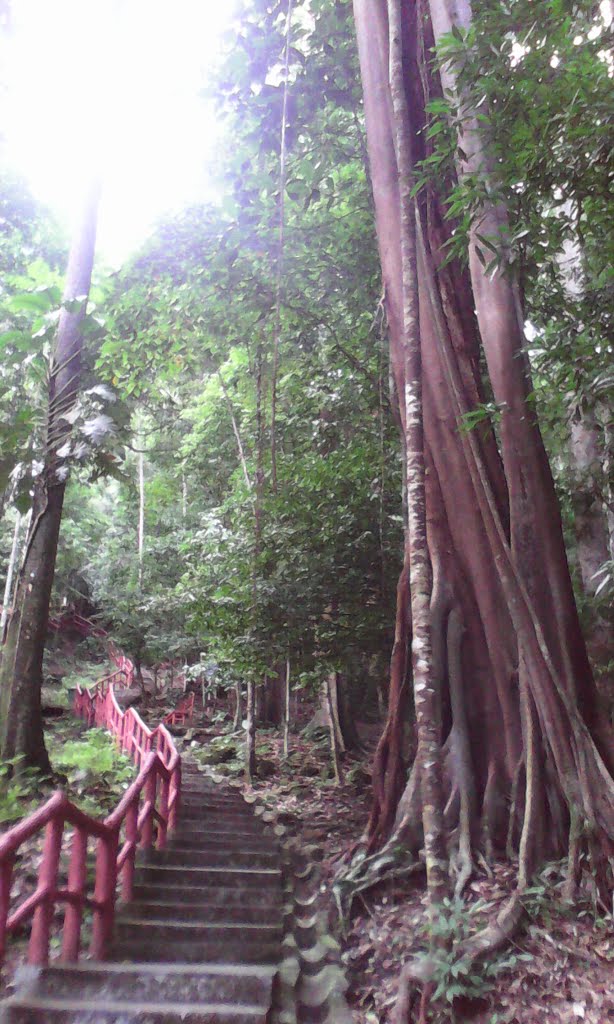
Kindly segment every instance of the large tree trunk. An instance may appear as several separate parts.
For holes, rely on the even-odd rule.
[[[596,693],[574,603],[553,481],[532,405],[526,400],[531,384],[523,343],[521,306],[512,280],[502,273],[486,276],[470,239],[469,272],[453,261],[441,266],[453,225],[445,217],[444,196],[429,186],[419,194],[416,269],[422,361],[423,417],[428,467],[426,480],[428,545],[435,578],[430,606],[434,678],[439,689],[448,831],[458,838],[458,877],[461,889],[469,877],[474,849],[519,849],[521,883],[546,855],[564,855],[578,815],[586,824],[590,843],[608,858],[614,837],[614,790],[608,732],[599,714]],[[395,116],[387,64],[389,40],[386,0],[354,0],[377,228],[389,326],[390,350],[405,448],[414,410],[406,403],[407,373],[404,346],[404,280],[401,224],[405,174],[394,150]],[[399,869],[399,848],[407,849],[406,871],[424,843],[417,758],[402,793],[404,694],[407,646],[415,636],[400,585],[388,720],[374,766],[375,801],[368,831],[371,855],[351,870],[345,881],[348,895]],[[413,161],[429,155],[424,104],[442,94],[442,84],[426,61],[434,43],[427,2],[404,0],[401,7],[405,95],[411,120]],[[484,402],[480,352],[486,355],[490,387],[502,410],[500,451],[490,422],[470,431],[462,428],[462,416]],[[467,18],[468,4],[431,0],[432,22],[438,34],[451,28],[451,15]],[[468,163],[457,171],[486,173],[476,135],[462,143]],[[486,209],[477,231],[487,235],[501,230],[505,211]],[[408,547],[406,572],[413,573],[414,552]],[[450,69],[444,86],[454,91],[455,79]]]
[[[603,440],[603,428],[599,423],[594,409],[577,409],[571,419],[571,449],[574,473],[573,504],[578,560],[583,589],[587,594],[594,595],[600,581],[597,573],[610,558],[608,522],[600,481],[604,479],[603,466],[605,459]]]
[[[0,751],[3,759],[23,757],[23,764],[49,771],[50,767],[44,741],[41,708],[43,655],[68,467],[67,460],[58,455],[70,432],[67,416],[74,406],[80,386],[82,342],[81,323],[85,314],[93,264],[99,191],[97,187],[92,189],[85,205],[82,221],[71,246],[64,297],[65,305],[61,312],[55,348],[50,368],[49,381],[47,437],[43,469],[36,481],[31,519],[23,564],[21,569],[14,611],[9,627],[0,669]]]

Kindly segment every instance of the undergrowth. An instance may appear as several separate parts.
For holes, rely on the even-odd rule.
[[[521,961],[530,961],[534,958],[529,953],[502,951],[493,955],[490,959],[476,964],[474,958],[458,958],[458,946],[475,933],[479,920],[484,918],[493,905],[484,900],[468,903],[461,898],[450,899],[446,898],[435,912],[433,918],[426,928],[425,939],[432,940],[433,949],[428,955],[434,966],[433,980],[435,987],[432,998],[435,1003],[440,1000],[452,1005],[459,997],[471,1000],[483,998],[492,991],[501,972],[512,969]]]
[[[119,752],[113,740],[104,730],[90,729],[80,737],[68,739],[64,729],[57,728],[47,733],[46,740],[51,762],[69,796],[88,814],[99,817],[109,812],[134,778],[135,770],[129,758]],[[7,826],[32,812],[49,794],[51,789],[49,781],[42,778],[38,770],[22,766],[20,757],[0,762],[0,825]]]

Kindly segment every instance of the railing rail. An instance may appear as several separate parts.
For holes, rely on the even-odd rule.
[[[181,759],[170,734],[163,724],[151,730],[132,707],[122,711],[114,692],[131,684],[134,672],[133,664],[109,643],[109,653],[117,669],[103,678],[89,691],[78,686],[74,696],[74,712],[88,724],[106,728],[115,738],[121,750],[128,754],[139,768],[139,774],[113,811],[103,821],[87,815],[72,803],[63,791],[58,791],[43,805],[0,837],[0,964],[4,958],[7,938],[31,917],[32,921],[27,961],[38,966],[48,963],[53,919],[57,905],[65,905],[60,959],[65,962],[76,962],[81,951],[83,916],[86,909],[92,909],[93,924],[90,952],[97,959],[102,958],[112,934],[118,883],[123,902],[132,898],[136,849],[165,845],[167,832],[175,827],[179,806],[181,783]],[[43,852],[35,890],[11,911],[12,882],[17,852],[24,843],[43,830],[45,834]],[[60,860],[66,827],[73,829],[66,884],[60,885]],[[89,841],[96,845],[94,892],[88,895],[87,860]]]

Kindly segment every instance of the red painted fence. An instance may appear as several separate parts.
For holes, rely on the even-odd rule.
[[[174,710],[167,713],[162,720],[163,724],[175,725],[179,724],[183,725],[192,721],[194,710],[195,696],[193,692],[190,695],[182,699]]]
[[[79,958],[84,910],[91,909],[94,918],[90,952],[94,958],[101,959],[112,933],[118,884],[123,902],[132,898],[135,857],[138,847],[164,846],[167,832],[175,826],[179,806],[181,782],[181,760],[170,734],[162,723],[151,731],[132,707],[122,712],[113,690],[131,685],[134,670],[131,662],[109,643],[109,652],[117,668],[114,672],[100,680],[91,691],[77,688],[74,700],[74,712],[89,724],[108,729],[116,739],[119,747],[130,755],[140,770],[137,777],[112,813],[104,821],[88,816],[72,804],[64,792],[58,791],[40,808],[0,837],[0,964],[4,957],[7,935],[13,933],[28,919],[33,918],[27,961],[38,966],[48,963],[52,923],[57,905],[65,904],[60,960],[72,963]],[[14,864],[20,846],[45,829],[44,847],[36,889],[16,907],[11,910],[11,895]],[[72,829],[67,882],[60,885],[60,858],[66,828]],[[87,854],[90,841],[96,848],[95,879],[92,894],[87,893]]]

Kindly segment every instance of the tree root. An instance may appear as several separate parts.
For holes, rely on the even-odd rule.
[[[342,931],[346,933],[354,899],[361,893],[379,884],[404,878],[426,871],[424,860],[420,859],[404,863],[399,863],[398,849],[387,850],[385,849],[375,854],[365,857],[351,865],[349,870],[342,877],[338,877],[333,886],[333,891]]]

